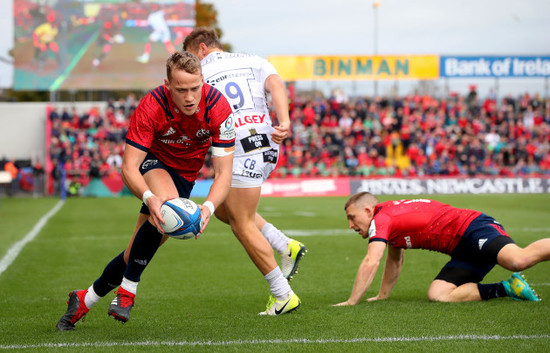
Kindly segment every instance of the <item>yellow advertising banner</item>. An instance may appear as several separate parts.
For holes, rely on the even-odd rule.
[[[378,56],[269,56],[268,59],[274,66],[285,81],[316,80],[328,81],[333,80],[402,80],[411,79],[430,80],[439,78],[439,64],[440,60],[438,55],[380,55]]]

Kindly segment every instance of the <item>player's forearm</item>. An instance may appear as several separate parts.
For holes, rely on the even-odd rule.
[[[213,183],[207,196],[206,200],[211,201],[216,208],[223,203],[228,194],[231,183],[232,173],[232,166],[233,154],[227,156],[221,157],[213,157],[214,178]]]
[[[378,296],[380,300],[389,298],[392,290],[399,278],[402,267],[403,261],[402,252],[400,251],[394,256],[391,255],[391,251],[388,251],[388,256],[386,262],[385,269],[382,282]]]
[[[389,298],[390,295],[392,290],[396,283],[399,277],[399,271],[395,273],[394,269],[388,268],[386,265],[386,270],[385,270],[382,282],[379,293],[378,295],[379,299],[385,299]]]
[[[348,302],[350,305],[354,305],[358,304],[361,300],[365,293],[371,285],[379,265],[379,261],[363,261],[359,268],[350,297],[349,296]]]
[[[273,76],[268,77],[268,86],[275,111],[277,116],[277,120],[279,124],[289,124],[290,122],[288,107],[288,99],[285,86],[283,82],[280,77],[276,75],[271,75]]]
[[[122,179],[124,183],[127,187],[137,198],[142,199],[143,195],[145,191],[149,190],[149,188],[143,177],[139,171],[137,167],[126,164],[128,163],[123,163],[121,170]]]

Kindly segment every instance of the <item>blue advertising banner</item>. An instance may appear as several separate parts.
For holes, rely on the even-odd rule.
[[[440,56],[440,77],[445,78],[478,78],[482,77],[493,78],[537,78],[550,77],[550,56]]]

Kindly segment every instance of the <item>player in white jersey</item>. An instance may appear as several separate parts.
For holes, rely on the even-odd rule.
[[[171,41],[171,35],[170,30],[166,22],[165,17],[165,11],[157,4],[153,4],[153,8],[154,12],[150,13],[147,19],[149,25],[154,30],[150,33],[148,42],[145,45],[143,54],[136,58],[137,61],[145,64],[149,62],[151,49],[152,49],[152,43],[157,42],[162,42],[169,53],[172,54],[175,50],[174,46]]]
[[[266,60],[257,56],[224,52],[214,29],[199,27],[186,37],[182,48],[198,56],[201,61],[205,81],[222,92],[229,102],[234,112],[236,138],[231,189],[223,205],[216,210],[216,217],[229,224],[252,260],[268,282],[272,293],[266,309],[261,315],[277,315],[292,311],[300,306],[300,300],[292,290],[287,280],[295,273],[298,263],[305,253],[305,246],[296,240],[290,239],[256,213],[261,191],[261,186],[276,166],[279,150],[279,145],[289,134],[290,121],[288,111],[288,100],[284,83],[273,66]],[[270,115],[267,98],[269,93],[277,115],[278,125],[274,127]],[[272,247],[281,254],[281,271],[273,255]]]

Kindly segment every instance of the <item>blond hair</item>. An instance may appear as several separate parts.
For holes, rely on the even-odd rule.
[[[172,72],[178,70],[184,71],[191,74],[202,75],[202,70],[200,61],[197,57],[190,53],[185,51],[175,51],[167,60],[166,65],[166,69],[167,79],[170,81],[172,77]]]
[[[344,208],[346,210],[350,205],[354,204],[358,204],[362,206],[364,205],[368,205],[373,207],[377,205],[379,201],[376,197],[369,192],[360,192],[351,196],[347,201]]]

